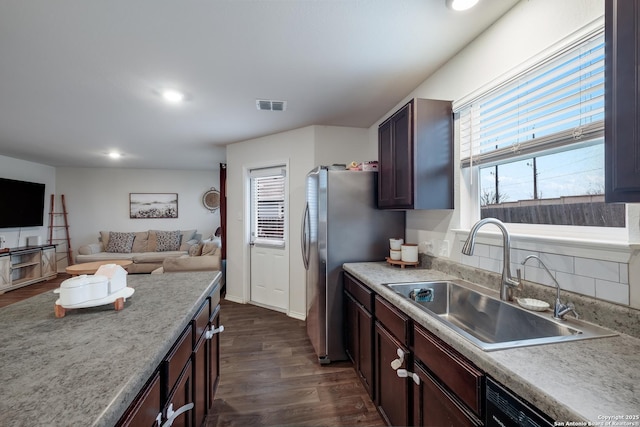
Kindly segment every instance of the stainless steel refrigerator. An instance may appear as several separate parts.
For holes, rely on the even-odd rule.
[[[306,179],[306,204],[302,224],[302,253],[306,274],[306,292],[307,306],[306,321],[307,331],[321,364],[347,359],[344,346],[343,285],[342,265],[346,262],[382,261],[389,255],[389,238],[405,236],[405,213],[401,211],[377,210],[377,172],[361,171],[331,170],[323,165],[309,172]]]

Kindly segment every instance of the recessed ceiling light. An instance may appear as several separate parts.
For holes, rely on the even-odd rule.
[[[122,154],[118,152],[114,151],[108,153],[108,156],[113,159],[118,159],[122,157]]]
[[[456,11],[463,11],[471,8],[477,4],[479,0],[446,0],[447,7],[448,7]]]
[[[176,90],[167,89],[162,91],[161,94],[164,100],[170,103],[172,103],[176,104],[181,102],[184,100],[185,96],[184,94]]]

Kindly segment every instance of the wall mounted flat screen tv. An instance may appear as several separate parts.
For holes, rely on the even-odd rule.
[[[45,184],[29,182],[0,178],[0,228],[11,228],[41,226],[43,225],[44,204],[45,196]]]

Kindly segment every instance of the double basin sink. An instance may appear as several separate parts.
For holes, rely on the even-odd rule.
[[[386,286],[420,308],[424,312],[459,334],[483,350],[488,351],[543,344],[564,342],[618,335],[613,331],[572,318],[564,320],[554,320],[550,312],[534,312],[526,310],[514,304],[497,299],[451,281],[433,281],[427,282],[391,283]]]

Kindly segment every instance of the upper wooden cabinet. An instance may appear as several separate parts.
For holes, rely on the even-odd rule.
[[[453,209],[453,156],[452,107],[450,101],[432,100],[415,98],[401,108],[379,126],[379,146],[378,207],[382,209]]]
[[[640,202],[640,0],[605,0],[605,198],[606,202]]]

